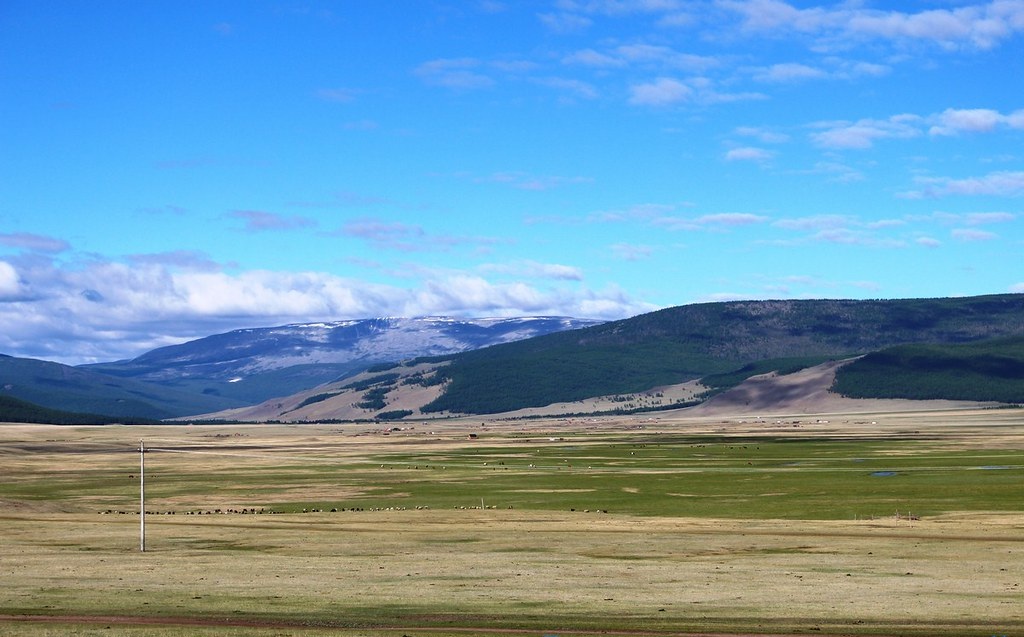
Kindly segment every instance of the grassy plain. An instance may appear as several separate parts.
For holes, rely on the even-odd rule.
[[[986,410],[754,419],[648,417],[506,422],[481,420],[403,423],[405,430],[385,432],[370,425],[174,427],[92,427],[0,426],[0,575],[0,634],[9,635],[402,635],[440,636],[513,632],[529,635],[642,634],[1024,635],[1024,410]],[[146,444],[147,552],[139,552],[139,439]]]

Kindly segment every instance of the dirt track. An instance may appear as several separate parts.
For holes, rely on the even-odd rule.
[[[807,634],[759,633],[680,632],[637,629],[633,630],[577,629],[566,630],[556,629],[476,627],[470,626],[454,627],[404,626],[366,626],[359,628],[351,628],[321,624],[316,625],[299,623],[218,618],[140,616],[96,616],[74,615],[63,616],[23,615],[0,615],[0,624],[7,622],[19,622],[49,624],[167,626],[223,628],[244,628],[278,630],[320,630],[333,628],[339,630],[371,630],[375,632],[416,633],[458,633],[482,635],[526,635],[549,634],[585,636],[592,635],[619,635],[631,637],[802,637]],[[849,633],[825,633],[815,630],[813,634],[819,637],[849,637]],[[872,637],[896,637],[876,634]]]

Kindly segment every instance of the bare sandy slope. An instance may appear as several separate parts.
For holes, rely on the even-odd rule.
[[[403,410],[411,411],[413,417],[420,418],[425,417],[418,408],[435,400],[444,388],[440,385],[425,387],[421,384],[406,382],[414,376],[433,373],[439,365],[433,364],[422,364],[408,367],[402,366],[383,372],[366,372],[344,380],[319,386],[293,395],[268,400],[258,405],[197,416],[192,418],[263,422],[271,420],[286,422],[303,422],[333,420],[371,420],[382,413]],[[399,379],[386,395],[384,408],[379,409],[367,408],[369,387],[353,388],[353,384],[371,380],[386,374],[399,374]]]
[[[714,397],[703,404],[686,410],[694,415],[775,415],[798,414],[862,413],[957,409],[987,406],[992,404],[967,401],[935,400],[927,401],[896,399],[856,399],[844,397],[830,391],[837,369],[853,360],[848,359],[843,361],[833,361],[784,376],[772,373],[752,377],[741,384]]]
[[[787,375],[773,373],[755,376],[695,407],[669,411],[696,416],[716,416],[723,415],[756,416],[926,411],[983,407],[993,403],[942,400],[930,401],[887,399],[852,399],[830,392],[837,369],[854,359],[830,362]],[[448,418],[457,414],[421,412],[421,407],[436,399],[444,389],[442,385],[425,386],[408,381],[414,377],[432,374],[437,366],[424,364],[411,367],[398,367],[388,373],[399,373],[401,377],[386,394],[386,405],[381,409],[365,408],[367,389],[343,389],[347,385],[376,376],[381,373],[367,373],[290,396],[267,401],[257,406],[199,416],[227,420],[301,422],[336,420],[370,420],[385,412],[408,410],[410,419]],[[661,410],[673,404],[693,401],[707,389],[697,381],[654,388],[644,392],[597,397],[492,415],[488,418],[528,418],[604,414],[620,410],[628,412],[649,408],[663,414]]]

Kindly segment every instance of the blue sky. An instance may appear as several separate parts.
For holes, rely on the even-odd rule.
[[[6,0],[0,14],[0,353],[76,363],[131,358],[152,348],[241,327],[380,316],[450,315],[468,317],[550,314],[611,319],[698,301],[763,298],[904,298],[1024,292],[1024,0],[808,3],[726,0],[379,1],[49,2]]]

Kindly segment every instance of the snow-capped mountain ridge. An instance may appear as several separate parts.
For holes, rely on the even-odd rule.
[[[125,377],[177,386],[196,386],[205,393],[236,396],[248,400],[259,400],[292,392],[355,373],[373,365],[426,356],[441,356],[566,330],[597,325],[600,321],[562,317],[475,318],[432,317],[395,317],[301,323],[259,328],[244,328],[150,351],[132,360],[88,366],[94,370]]]

